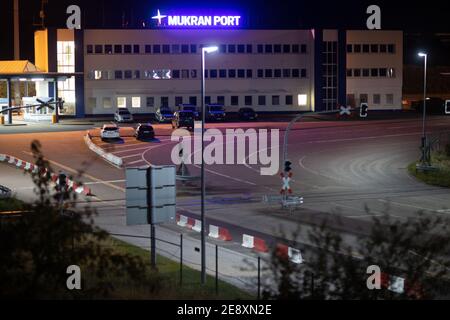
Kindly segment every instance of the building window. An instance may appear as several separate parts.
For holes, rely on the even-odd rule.
[[[281,44],[275,44],[273,48],[275,54],[276,53],[281,53]]]
[[[271,53],[273,52],[273,48],[271,44],[266,44],[265,47],[265,53]]]
[[[132,71],[130,70],[125,70],[124,74],[124,78],[127,79],[132,79]]]
[[[197,70],[196,69],[192,69],[190,75],[191,78],[197,78]]]
[[[272,95],[272,105],[279,105],[280,103],[280,96],[278,95]]]
[[[353,76],[356,77],[360,77],[361,75],[361,69],[354,69],[353,72]]]
[[[123,72],[120,70],[115,70],[114,75],[115,75],[115,79],[123,79]]]
[[[173,44],[171,47],[171,53],[174,54],[179,54],[180,52],[180,45],[177,44]]]
[[[111,45],[105,45],[105,54],[112,54],[113,52],[113,46]]]
[[[197,104],[197,97],[195,96],[190,96],[189,99],[189,104],[196,106]]]
[[[274,72],[274,77],[276,78],[280,78],[281,76],[281,69],[275,69]]]
[[[135,44],[134,46],[133,44],[133,50],[134,54],[139,54],[140,52],[140,45]]]
[[[92,54],[93,52],[93,45],[87,45],[86,48],[87,54]]]
[[[126,105],[126,97],[117,97],[117,107],[120,108],[124,108],[128,107]]]
[[[379,105],[381,102],[381,98],[380,94],[374,94],[373,97],[373,104]]]
[[[103,54],[103,45],[95,45],[95,54]]]
[[[190,48],[191,53],[195,53],[193,54],[197,53],[197,45],[193,44],[192,45],[191,43]]]
[[[392,94],[386,94],[386,104],[391,105],[393,105],[394,101],[394,95]]]
[[[219,77],[222,78],[226,78],[226,69],[220,69],[219,72]]]
[[[92,109],[96,108],[96,99],[95,97],[91,97],[89,98],[88,99],[88,108]]]
[[[132,97],[132,108],[140,108],[141,106],[141,97]]]
[[[247,69],[246,72],[246,77],[248,78],[252,78],[253,76],[253,74],[252,69]]]
[[[103,107],[104,109],[108,109],[112,108],[112,101],[110,97],[103,97],[102,100]]]
[[[169,54],[170,52],[170,45],[166,44],[162,45],[162,53],[165,54]]]
[[[293,44],[292,47],[292,53],[299,53],[300,49],[300,46],[297,44]]]
[[[359,44],[355,44],[354,47],[354,52],[356,53],[360,53],[361,51],[361,45]]]
[[[172,77],[175,79],[179,79],[180,77],[180,70],[176,69],[174,70],[172,70]]]
[[[130,45],[124,45],[124,49],[123,49],[125,54],[131,54],[132,52],[132,46]]]
[[[373,53],[377,53],[379,52],[379,48],[378,44],[372,44],[371,47],[371,52]]]
[[[263,45],[262,44],[258,44],[257,47],[257,52],[259,53],[263,53]]]
[[[228,53],[234,53],[236,52],[236,48],[235,45],[231,44],[229,44],[228,47]]]
[[[352,77],[352,69],[347,69],[346,72],[346,76],[348,77]]]
[[[231,78],[235,78],[236,76],[236,70],[234,69],[229,69],[228,72],[228,77]]]
[[[248,106],[252,106],[252,96],[245,96],[245,105]]]
[[[234,106],[238,106],[239,104],[239,97],[237,96],[231,96],[231,105]]]
[[[291,74],[291,70],[289,69],[283,69],[283,77],[285,78],[289,78]]]
[[[122,45],[114,45],[114,53],[117,54],[122,54]]]
[[[246,52],[249,54],[253,52],[253,46],[251,44],[247,44],[246,47]]]
[[[175,105],[177,106],[181,104],[183,104],[183,97],[181,96],[176,96],[175,99]]]
[[[352,53],[353,52],[353,48],[352,44],[347,44],[347,53]]]
[[[181,70],[181,77],[184,79],[188,79],[189,77],[189,71],[188,69],[185,69]]]
[[[140,70],[134,70],[133,75],[133,79],[140,79]]]
[[[379,48],[381,53],[386,53],[387,51],[387,45],[385,44],[381,44]]]
[[[153,53],[156,54],[160,54],[161,52],[161,46],[157,44],[153,45]]]
[[[362,50],[363,48],[363,53],[369,53],[370,51],[370,45],[368,44],[363,44]]]
[[[387,68],[380,68],[379,71],[379,76],[382,77],[387,77]]]
[[[362,76],[365,77],[369,77],[370,74],[369,69],[365,68],[363,69],[362,70]]]
[[[293,96],[291,95],[287,95],[285,98],[285,104],[288,105],[293,105]]]
[[[210,77],[213,78],[217,78],[218,73],[217,69],[211,69],[210,72]]]
[[[292,69],[292,77],[294,78],[298,78],[300,77],[300,73],[299,69]]]
[[[368,94],[360,94],[360,103],[368,103]]]
[[[211,104],[211,96],[205,96],[205,103],[206,105]]]
[[[298,94],[298,106],[306,106],[307,104],[307,95],[305,94]]]
[[[284,44],[283,47],[283,53],[290,53],[291,51],[291,46],[288,44]]]
[[[169,97],[165,96],[164,96],[160,98],[160,107],[168,107],[169,105]]]
[[[272,78],[272,69],[265,69],[265,77],[268,78]]]
[[[238,73],[238,78],[245,78],[245,70],[243,69],[238,69],[237,75]]]
[[[151,54],[152,50],[151,51],[152,46],[150,45],[145,45],[145,53],[147,54]]]
[[[257,72],[257,77],[259,78],[263,78],[264,74],[264,70],[262,69],[258,69]]]
[[[154,97],[146,97],[146,107],[154,107]]]
[[[300,51],[302,54],[306,54],[307,52],[307,48],[306,44],[302,44],[300,47]]]
[[[223,96],[217,96],[217,104],[219,104],[224,105],[225,103],[225,97]]]
[[[225,53],[227,52],[226,47],[227,47],[226,44],[223,44],[219,45],[219,53]]]
[[[307,76],[307,70],[305,69],[301,69],[301,78],[306,78]]]
[[[258,96],[258,105],[261,106],[265,106],[266,104],[266,96],[262,95]]]
[[[378,77],[379,73],[379,69],[377,68],[372,68],[371,71],[371,77]]]
[[[394,44],[390,44],[387,46],[388,52],[388,53],[392,53],[391,54],[395,53],[395,46]]]
[[[245,53],[245,46],[246,45],[240,44],[238,45],[237,46],[237,52],[240,53]]]
[[[189,53],[189,45],[185,44],[181,45],[181,53],[185,54],[188,53]]]

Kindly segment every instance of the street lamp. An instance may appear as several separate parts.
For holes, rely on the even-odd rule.
[[[425,125],[426,111],[426,91],[427,71],[427,53],[420,52],[419,51],[418,56],[424,58],[424,73],[423,94],[423,108],[422,129],[422,165],[423,165],[426,159],[426,152],[425,148],[426,144]]]
[[[202,116],[201,135],[201,201],[201,283],[204,285],[206,282],[206,265],[205,232],[205,189],[204,158],[204,136],[205,114],[205,53],[212,53],[218,51],[218,47],[215,46],[202,47],[201,68],[201,112]]]

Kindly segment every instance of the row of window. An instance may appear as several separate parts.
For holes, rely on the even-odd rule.
[[[247,95],[245,96],[230,96],[229,105],[234,106],[239,106],[242,104],[246,106],[254,106],[254,102],[258,106],[267,106],[267,104],[270,100],[272,106],[279,106],[283,104],[285,106],[293,106],[293,95],[287,95],[283,96],[277,95],[271,95],[267,97],[266,95],[261,95],[255,96]],[[116,103],[118,108],[125,108],[129,107],[134,108],[141,108],[143,105],[141,96],[135,96],[131,97],[131,100],[124,96],[120,96],[116,98]],[[181,96],[175,96],[174,101],[176,106],[180,104],[187,103],[194,105],[197,105],[197,96],[191,96],[186,99]],[[216,103],[224,105],[228,105],[225,96],[216,96],[214,102],[211,96],[205,96],[205,103],[207,104]],[[111,97],[103,97],[101,101],[103,108],[108,109],[113,107]],[[156,107],[155,102],[155,97],[151,96],[147,96],[145,99],[145,107],[152,108]],[[170,107],[169,102],[169,97],[163,95],[160,99],[159,107]],[[97,108],[97,97],[88,98],[88,108]],[[307,95],[299,95],[298,98],[298,105],[306,105]]]
[[[153,70],[144,70],[142,73],[141,70],[91,70],[88,74],[88,79],[94,80],[135,79],[150,79],[154,80],[169,79],[196,79],[198,74],[197,69],[155,69]],[[296,69],[257,69],[256,74],[256,78],[307,78],[307,70],[303,68],[299,69],[295,68]],[[255,75],[252,69],[207,69],[205,72],[205,77],[214,79],[217,78],[254,78]]]
[[[350,53],[385,53],[394,54],[395,52],[395,44],[347,44],[347,52]]]
[[[361,68],[363,69],[358,68],[355,68],[351,69],[347,69],[347,77],[383,77],[392,78],[396,76],[394,68]]]
[[[148,44],[144,45],[134,44],[104,44],[88,44],[86,47],[86,54],[139,54],[143,53],[148,54],[196,54],[203,45],[189,44]],[[254,45],[250,44],[220,44],[218,47],[220,53],[245,53],[249,54],[254,53],[264,53],[269,54],[273,53],[298,54],[298,53],[305,54],[307,53],[307,44],[258,44]]]
[[[372,95],[372,99],[373,100],[369,101],[369,95],[364,93],[360,94],[359,95],[359,103],[368,103],[370,107],[371,104],[376,105],[380,105],[382,102],[382,95],[380,94],[374,94]],[[387,105],[393,105],[394,103],[394,94],[385,94],[384,97],[384,103]],[[350,105],[354,106],[356,105],[355,96],[354,94],[351,94],[347,95],[347,103]]]

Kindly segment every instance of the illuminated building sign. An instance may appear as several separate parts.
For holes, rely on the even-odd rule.
[[[151,18],[157,21],[158,26],[163,27],[197,27],[239,27],[241,22],[241,16],[237,15],[162,15],[158,9],[157,11],[157,15]]]

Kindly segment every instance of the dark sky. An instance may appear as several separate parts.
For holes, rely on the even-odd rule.
[[[314,27],[360,29],[366,29],[366,9],[368,5],[375,4],[380,5],[382,12],[382,29],[399,29],[405,31],[405,63],[416,63],[415,54],[419,48],[429,51],[431,64],[450,65],[450,1],[434,0],[420,1],[398,1],[312,0],[308,1],[302,0],[261,0],[257,1],[237,0],[202,1],[198,0],[183,1],[164,0],[49,0],[45,7],[46,15],[46,26],[55,27],[65,27],[67,5],[78,4],[82,11],[82,27],[87,28],[121,28],[124,20],[130,28],[138,28],[141,23],[155,14],[157,9],[163,10],[231,10],[242,15],[246,28],[310,28]],[[21,58],[33,60],[33,32],[37,27],[32,24],[40,22],[39,13],[42,0],[20,0],[21,38]],[[7,30],[0,33],[0,59],[13,59],[12,6],[14,0],[0,0],[0,30]],[[446,35],[436,35],[436,33],[449,33]]]

